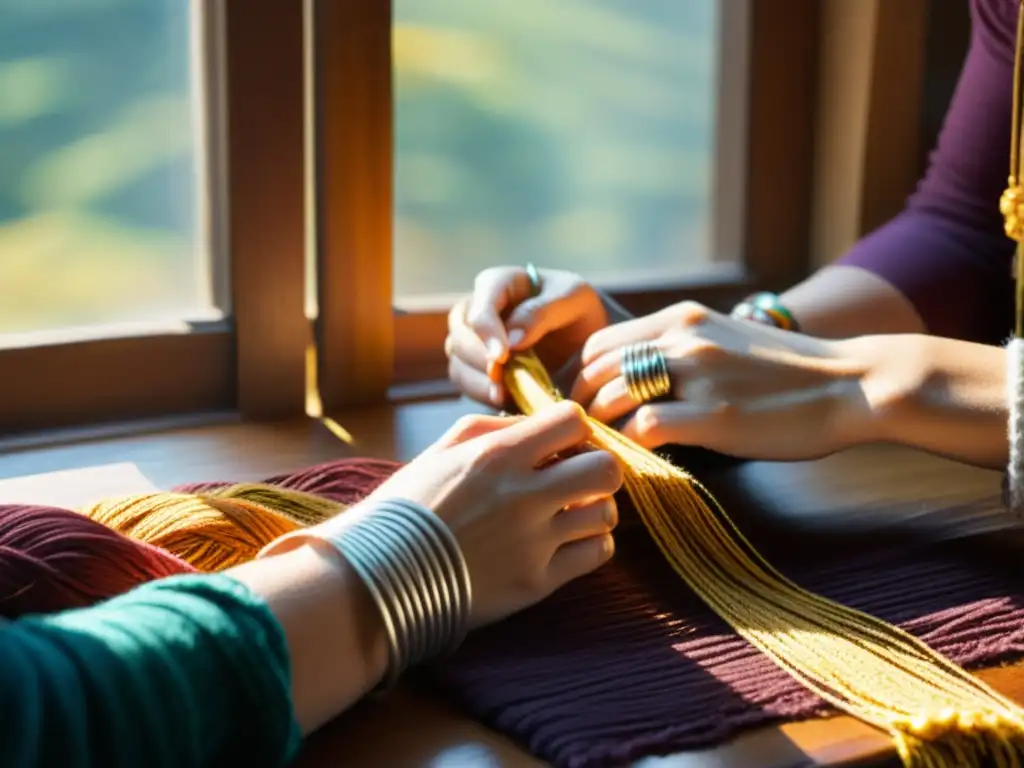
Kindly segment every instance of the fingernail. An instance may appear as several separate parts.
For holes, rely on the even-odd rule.
[[[617,523],[617,510],[614,504],[609,504],[606,508],[604,514],[604,523],[610,528],[616,527]]]
[[[508,335],[509,344],[512,348],[516,347],[522,342],[525,337],[525,332],[520,329],[512,329]]]
[[[496,339],[491,339],[487,344],[488,353],[492,360],[501,361],[504,357],[505,351],[501,342]]]
[[[493,405],[499,406],[503,404],[503,399],[501,389],[497,384],[491,384],[489,392]]]
[[[615,549],[614,539],[610,534],[604,537],[602,542],[601,555],[605,560],[609,559],[613,556]]]

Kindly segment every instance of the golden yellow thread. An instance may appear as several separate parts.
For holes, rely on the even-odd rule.
[[[692,476],[599,422],[593,421],[592,445],[615,454],[625,469],[625,489],[655,542],[678,575],[741,636],[813,692],[842,711],[888,732],[904,765],[910,768],[969,768],[983,764],[1006,768],[1021,768],[1024,745],[1024,710],[910,635],[878,619],[806,591],[778,572],[756,551],[706,489]],[[505,368],[505,383],[520,409],[528,414],[562,399],[547,372],[534,354],[515,356]]]

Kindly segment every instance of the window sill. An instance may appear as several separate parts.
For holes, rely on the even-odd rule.
[[[84,469],[78,477],[87,493],[89,470],[109,473],[115,464],[136,478],[140,474],[156,488],[165,489],[181,483],[211,480],[256,480],[318,463],[348,457],[370,457],[408,461],[429,446],[462,415],[485,411],[482,407],[453,396],[428,395],[420,384],[418,397],[407,394],[401,401],[334,414],[331,419],[333,429],[316,419],[303,418],[271,423],[246,422],[233,413],[196,414],[189,417],[114,424],[107,426],[39,433],[0,440],[0,503],[46,501],[46,488],[59,482],[50,473]],[[15,498],[4,491],[4,480],[37,476],[39,493]],[[32,487],[22,482],[16,488]]]

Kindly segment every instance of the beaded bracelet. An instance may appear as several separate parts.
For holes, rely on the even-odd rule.
[[[459,545],[449,528],[433,512],[407,500],[385,499],[348,510],[343,515],[316,526],[280,537],[261,551],[259,557],[276,554],[285,543],[305,539],[316,539],[327,543],[347,561],[365,585],[381,615],[389,647],[388,669],[379,690],[389,689],[405,670],[432,658],[442,656],[458,647],[467,634],[472,604],[472,594],[469,573]]]
[[[732,310],[731,317],[743,320],[748,320],[790,331],[799,331],[798,325],[794,317],[782,303],[778,295],[768,292],[761,292],[752,295],[741,302]]]

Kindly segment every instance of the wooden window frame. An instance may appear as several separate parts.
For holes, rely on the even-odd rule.
[[[0,349],[0,436],[153,416],[236,409],[246,417],[265,418],[303,413],[305,402],[306,351],[310,333],[303,305],[306,246],[304,87],[304,25],[302,4],[269,0],[192,0],[203,50],[205,130],[200,142],[208,172],[210,249],[213,253],[215,295],[230,307],[223,320],[102,330],[70,333]]]
[[[447,307],[434,307],[424,311],[404,311],[393,308],[392,281],[393,159],[391,41],[391,0],[354,3],[313,0],[316,32],[314,117],[317,146],[319,313],[317,328],[320,363],[319,386],[325,409],[335,409],[384,400],[393,386],[446,377],[443,349]],[[812,177],[812,152],[815,110],[819,6],[818,0],[721,0],[723,44],[719,46],[720,79],[714,198],[716,252],[725,260],[705,277],[686,278],[673,285],[611,289],[610,294],[632,313],[648,312],[688,297],[724,309],[752,290],[779,288],[807,273]]]
[[[926,156],[936,135],[937,121],[932,107],[930,71],[948,78],[951,67],[957,74],[963,62],[963,49],[950,52],[945,25],[958,23],[948,4],[938,0],[849,0],[822,4],[818,74],[817,125],[815,131],[813,201],[810,228],[810,259],[812,268],[828,266],[860,239],[899,213],[921,177]],[[944,47],[939,61],[934,49],[936,45]],[[947,104],[940,106],[943,118]]]
[[[162,415],[234,409],[250,419],[300,415],[306,410],[308,361],[315,342],[317,368],[314,373],[324,411],[385,400],[398,384],[444,380],[445,308],[414,312],[395,310],[392,297],[393,113],[390,0],[345,3],[334,0],[192,0],[211,11],[205,33],[220,41],[215,70],[223,95],[212,115],[208,138],[224,198],[215,232],[224,235],[221,288],[233,307],[224,320],[111,334],[100,338],[68,337],[49,343],[0,350],[0,434]],[[721,46],[714,226],[724,267],[674,285],[611,290],[613,297],[634,313],[648,312],[688,297],[723,310],[751,289],[780,289],[809,273],[823,222],[836,222],[815,193],[835,139],[828,130],[822,93],[840,91],[818,65],[836,54],[827,18],[817,0],[720,0],[726,42]],[[896,113],[906,96],[888,88],[860,130],[867,138],[858,151],[881,168],[880,115]],[[861,200],[895,188],[880,171],[855,180]],[[894,12],[878,4],[876,30],[898,30],[919,12]],[[898,46],[875,44],[870,72],[890,72]],[[915,56],[900,55],[901,72],[914,79]],[[306,311],[307,282],[315,283],[315,306]]]

